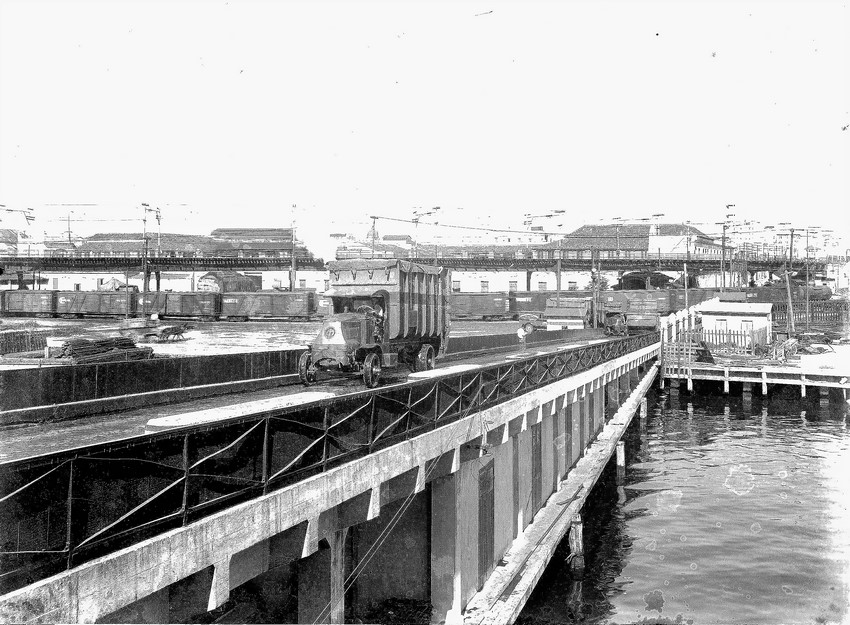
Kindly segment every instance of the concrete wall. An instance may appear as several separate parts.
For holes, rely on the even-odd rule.
[[[553,487],[557,435],[552,421],[562,405],[566,432],[567,416],[591,393],[601,394],[604,385],[658,354],[659,345],[654,345],[539,389],[513,398],[500,405],[276,491],[0,597],[0,621],[90,622],[124,610],[129,620],[165,622],[178,617],[186,621],[191,615],[174,611],[181,584],[190,584],[185,605],[198,607],[198,596],[206,597],[205,611],[221,607],[237,587],[268,575],[267,570],[293,564],[297,580],[299,621],[321,617],[329,602],[337,607],[323,618],[336,623],[342,618],[344,579],[358,560],[345,551],[356,543],[361,558],[363,547],[374,541],[379,527],[393,517],[401,493],[414,495],[396,544],[381,556],[386,562],[409,554],[415,570],[403,576],[381,572],[374,571],[360,585],[353,607],[359,610],[410,583],[421,590],[428,580],[436,621],[457,622],[465,605],[479,587],[479,483],[482,465],[493,461],[495,486],[493,563],[497,562],[513,537],[531,522],[531,427],[540,427],[540,499]],[[594,416],[586,405],[586,444],[592,432]],[[429,541],[428,572],[424,571],[425,546]],[[601,401],[593,401],[594,411],[601,420]],[[577,435],[573,418],[571,442]],[[202,571],[202,577],[183,581]]]

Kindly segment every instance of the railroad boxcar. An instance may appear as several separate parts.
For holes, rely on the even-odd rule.
[[[545,313],[547,297],[551,297],[550,291],[512,291],[508,293],[509,309],[512,318],[517,318],[523,315],[536,315],[539,317]]]
[[[310,290],[289,292],[275,291],[240,292],[224,293],[221,297],[221,318],[233,320],[264,319],[304,320],[313,318],[317,311],[315,291]]]
[[[464,319],[504,320],[511,317],[508,294],[504,292],[495,292],[491,293],[451,293],[451,314],[453,318]]]
[[[212,320],[219,317],[221,310],[221,294],[213,292],[166,292],[165,296],[166,302],[164,316],[168,318],[197,318],[205,320]]]
[[[154,313],[161,317],[166,313],[167,292],[155,291],[156,292],[138,293],[136,308],[137,313],[143,316],[148,317]]]
[[[4,300],[4,312],[9,315],[44,316],[54,316],[56,313],[56,291],[48,290],[10,290],[6,292]]]
[[[97,317],[109,316],[120,317],[134,315],[135,311],[136,298],[135,293],[126,291],[58,291],[56,299],[56,311],[58,315],[63,316],[88,317],[88,316]]]

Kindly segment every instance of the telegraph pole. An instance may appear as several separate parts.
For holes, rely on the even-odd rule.
[[[291,235],[292,236],[291,255],[290,282],[290,292],[294,292],[296,288],[297,273],[296,256],[295,218],[296,204],[292,204],[292,210]]]

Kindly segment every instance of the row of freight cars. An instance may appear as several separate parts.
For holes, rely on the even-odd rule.
[[[330,313],[328,300],[311,290],[289,292],[271,291],[221,293],[209,292],[171,292],[89,291],[8,290],[0,292],[0,311],[6,316],[114,317],[158,315],[162,318],[194,318],[212,320],[280,319],[287,320],[302,320],[325,316]],[[505,320],[540,315],[546,310],[547,300],[556,297],[556,291],[520,291],[481,293],[452,293],[450,301],[452,319]],[[629,315],[630,325],[645,316],[647,325],[653,325],[658,316],[681,310],[685,304],[685,291],[681,289],[659,290],[605,290],[598,293],[599,313],[621,313]],[[784,287],[758,287],[741,290],[742,298],[750,302],[785,302],[788,295]],[[692,305],[719,295],[718,289],[688,289],[688,304]],[[561,291],[560,298],[593,298],[593,291]],[[829,289],[811,288],[810,299],[830,299]],[[792,287],[792,298],[805,299],[804,286]]]
[[[157,292],[139,293],[131,291],[85,291],[11,290],[0,292],[0,311],[7,316],[78,317],[128,317],[157,315],[161,318],[187,318],[209,320],[285,319],[294,320],[311,319],[318,316],[316,292],[312,291],[281,292],[277,291],[221,293],[211,292]]]
[[[453,293],[451,303],[453,317],[475,319],[514,319],[527,315],[541,314],[546,308],[548,300],[556,297],[556,291],[517,291],[519,292]],[[658,290],[602,290],[597,295],[600,312],[667,315],[685,308],[685,289],[662,289]],[[787,291],[784,285],[738,289],[725,289],[729,293],[738,293],[742,301],[754,303],[783,303],[787,301]],[[719,289],[703,288],[694,288],[687,291],[688,306],[719,296]],[[820,300],[831,299],[831,290],[827,287],[809,287],[810,300]],[[593,298],[593,291],[589,290],[560,291],[560,298]],[[791,286],[792,300],[805,300],[805,286]]]

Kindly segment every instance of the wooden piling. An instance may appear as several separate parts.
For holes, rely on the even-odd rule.
[[[624,481],[625,475],[625,442],[621,441],[617,443],[616,452],[617,482],[619,485]]]
[[[570,552],[569,559],[569,566],[571,574],[574,578],[581,579],[583,575],[585,565],[584,560],[583,537],[583,528],[581,515],[577,514],[575,518],[572,520],[568,536],[569,548]]]

